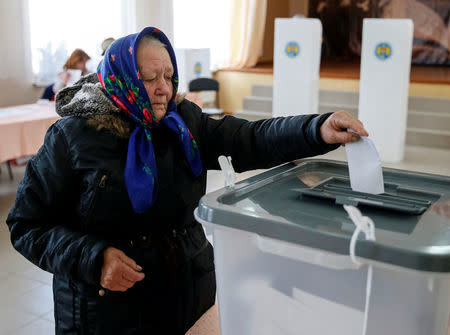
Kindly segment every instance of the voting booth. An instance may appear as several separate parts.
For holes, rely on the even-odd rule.
[[[408,101],[409,80],[411,61],[413,34],[413,22],[409,19],[364,19],[363,26],[363,34],[361,58],[360,91],[359,102],[359,118],[364,124],[376,146],[381,157],[382,161],[395,162],[403,160],[406,133]]]
[[[221,330],[222,335],[246,334],[251,335],[329,334],[366,335],[394,334],[399,335],[446,335],[450,308],[450,219],[441,209],[450,199],[450,177],[383,168],[384,182],[384,194],[372,194],[353,191],[350,186],[347,163],[335,161],[312,159],[284,165],[208,194],[201,199],[195,213],[196,219],[213,232],[214,251]],[[374,221],[374,237],[371,241],[361,234],[354,240],[356,225],[342,205],[358,206],[361,213]],[[356,262],[349,256],[353,250]]]
[[[210,49],[206,48],[200,49],[186,49],[176,48],[175,51],[177,62],[179,81],[178,92],[188,92],[189,84],[191,80],[202,77],[211,77],[210,64]]]
[[[275,18],[275,24],[273,92],[273,117],[317,113],[318,111],[320,57],[321,51],[322,27],[320,20],[316,19],[292,18]]]

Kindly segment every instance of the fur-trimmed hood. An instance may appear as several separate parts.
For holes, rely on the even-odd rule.
[[[64,88],[57,94],[55,99],[56,111],[61,117],[68,116],[80,116],[88,119],[89,124],[99,130],[106,129],[118,136],[124,138],[129,138],[134,128],[133,122],[123,113],[114,104],[106,95],[99,81],[96,73],[92,73],[83,77],[72,86]],[[184,100],[184,94],[178,94],[176,98],[177,105]]]
[[[62,89],[56,96],[55,102],[56,106],[56,112],[61,116],[80,116],[89,119],[88,123],[99,130],[104,128],[110,131],[119,137],[128,138],[134,128],[132,123],[113,103],[105,94],[96,74],[92,73],[83,77],[72,86]]]

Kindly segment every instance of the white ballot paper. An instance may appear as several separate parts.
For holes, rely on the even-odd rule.
[[[350,184],[353,191],[375,194],[379,194],[384,193],[384,184],[381,163],[379,155],[373,142],[368,137],[362,137],[356,142],[348,143],[345,145],[348,163],[350,179]]]

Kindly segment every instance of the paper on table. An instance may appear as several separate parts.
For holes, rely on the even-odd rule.
[[[384,193],[384,184],[381,163],[379,155],[373,142],[368,137],[362,137],[357,142],[349,143],[345,145],[348,163],[350,179],[350,184],[353,191],[363,192],[367,193],[376,194]]]
[[[70,69],[66,70],[70,73],[70,77],[66,85],[67,86],[71,86],[81,78],[82,72],[81,70],[73,69]]]
[[[10,117],[10,116],[26,114],[35,112],[35,109],[25,106],[18,106],[16,107],[4,108],[0,109],[0,118],[5,117]]]

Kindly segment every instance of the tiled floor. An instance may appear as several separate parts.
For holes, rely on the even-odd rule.
[[[13,203],[18,182],[23,177],[24,167],[14,168],[14,180],[10,181],[4,165],[2,165],[2,172],[0,176],[0,335],[44,335],[54,334],[53,305],[51,287],[51,274],[43,271],[31,264],[13,249],[9,240],[9,233],[7,227],[4,223],[9,210]],[[384,164],[385,166],[450,176],[450,151],[428,149],[416,147],[407,148],[405,160],[398,164]],[[211,191],[223,185],[222,173],[217,171],[210,171],[208,181],[208,191]],[[322,157],[323,158],[341,160],[345,159],[345,153],[343,149],[339,149]],[[257,174],[258,170],[238,175],[238,180]]]
[[[14,168],[14,180],[10,181],[4,165],[2,165],[2,172],[0,176],[0,335],[29,335],[54,334],[53,305],[51,282],[52,275],[38,268],[29,262],[12,248],[9,238],[9,232],[5,222],[9,209],[13,203],[18,182],[23,176],[24,168]]]

